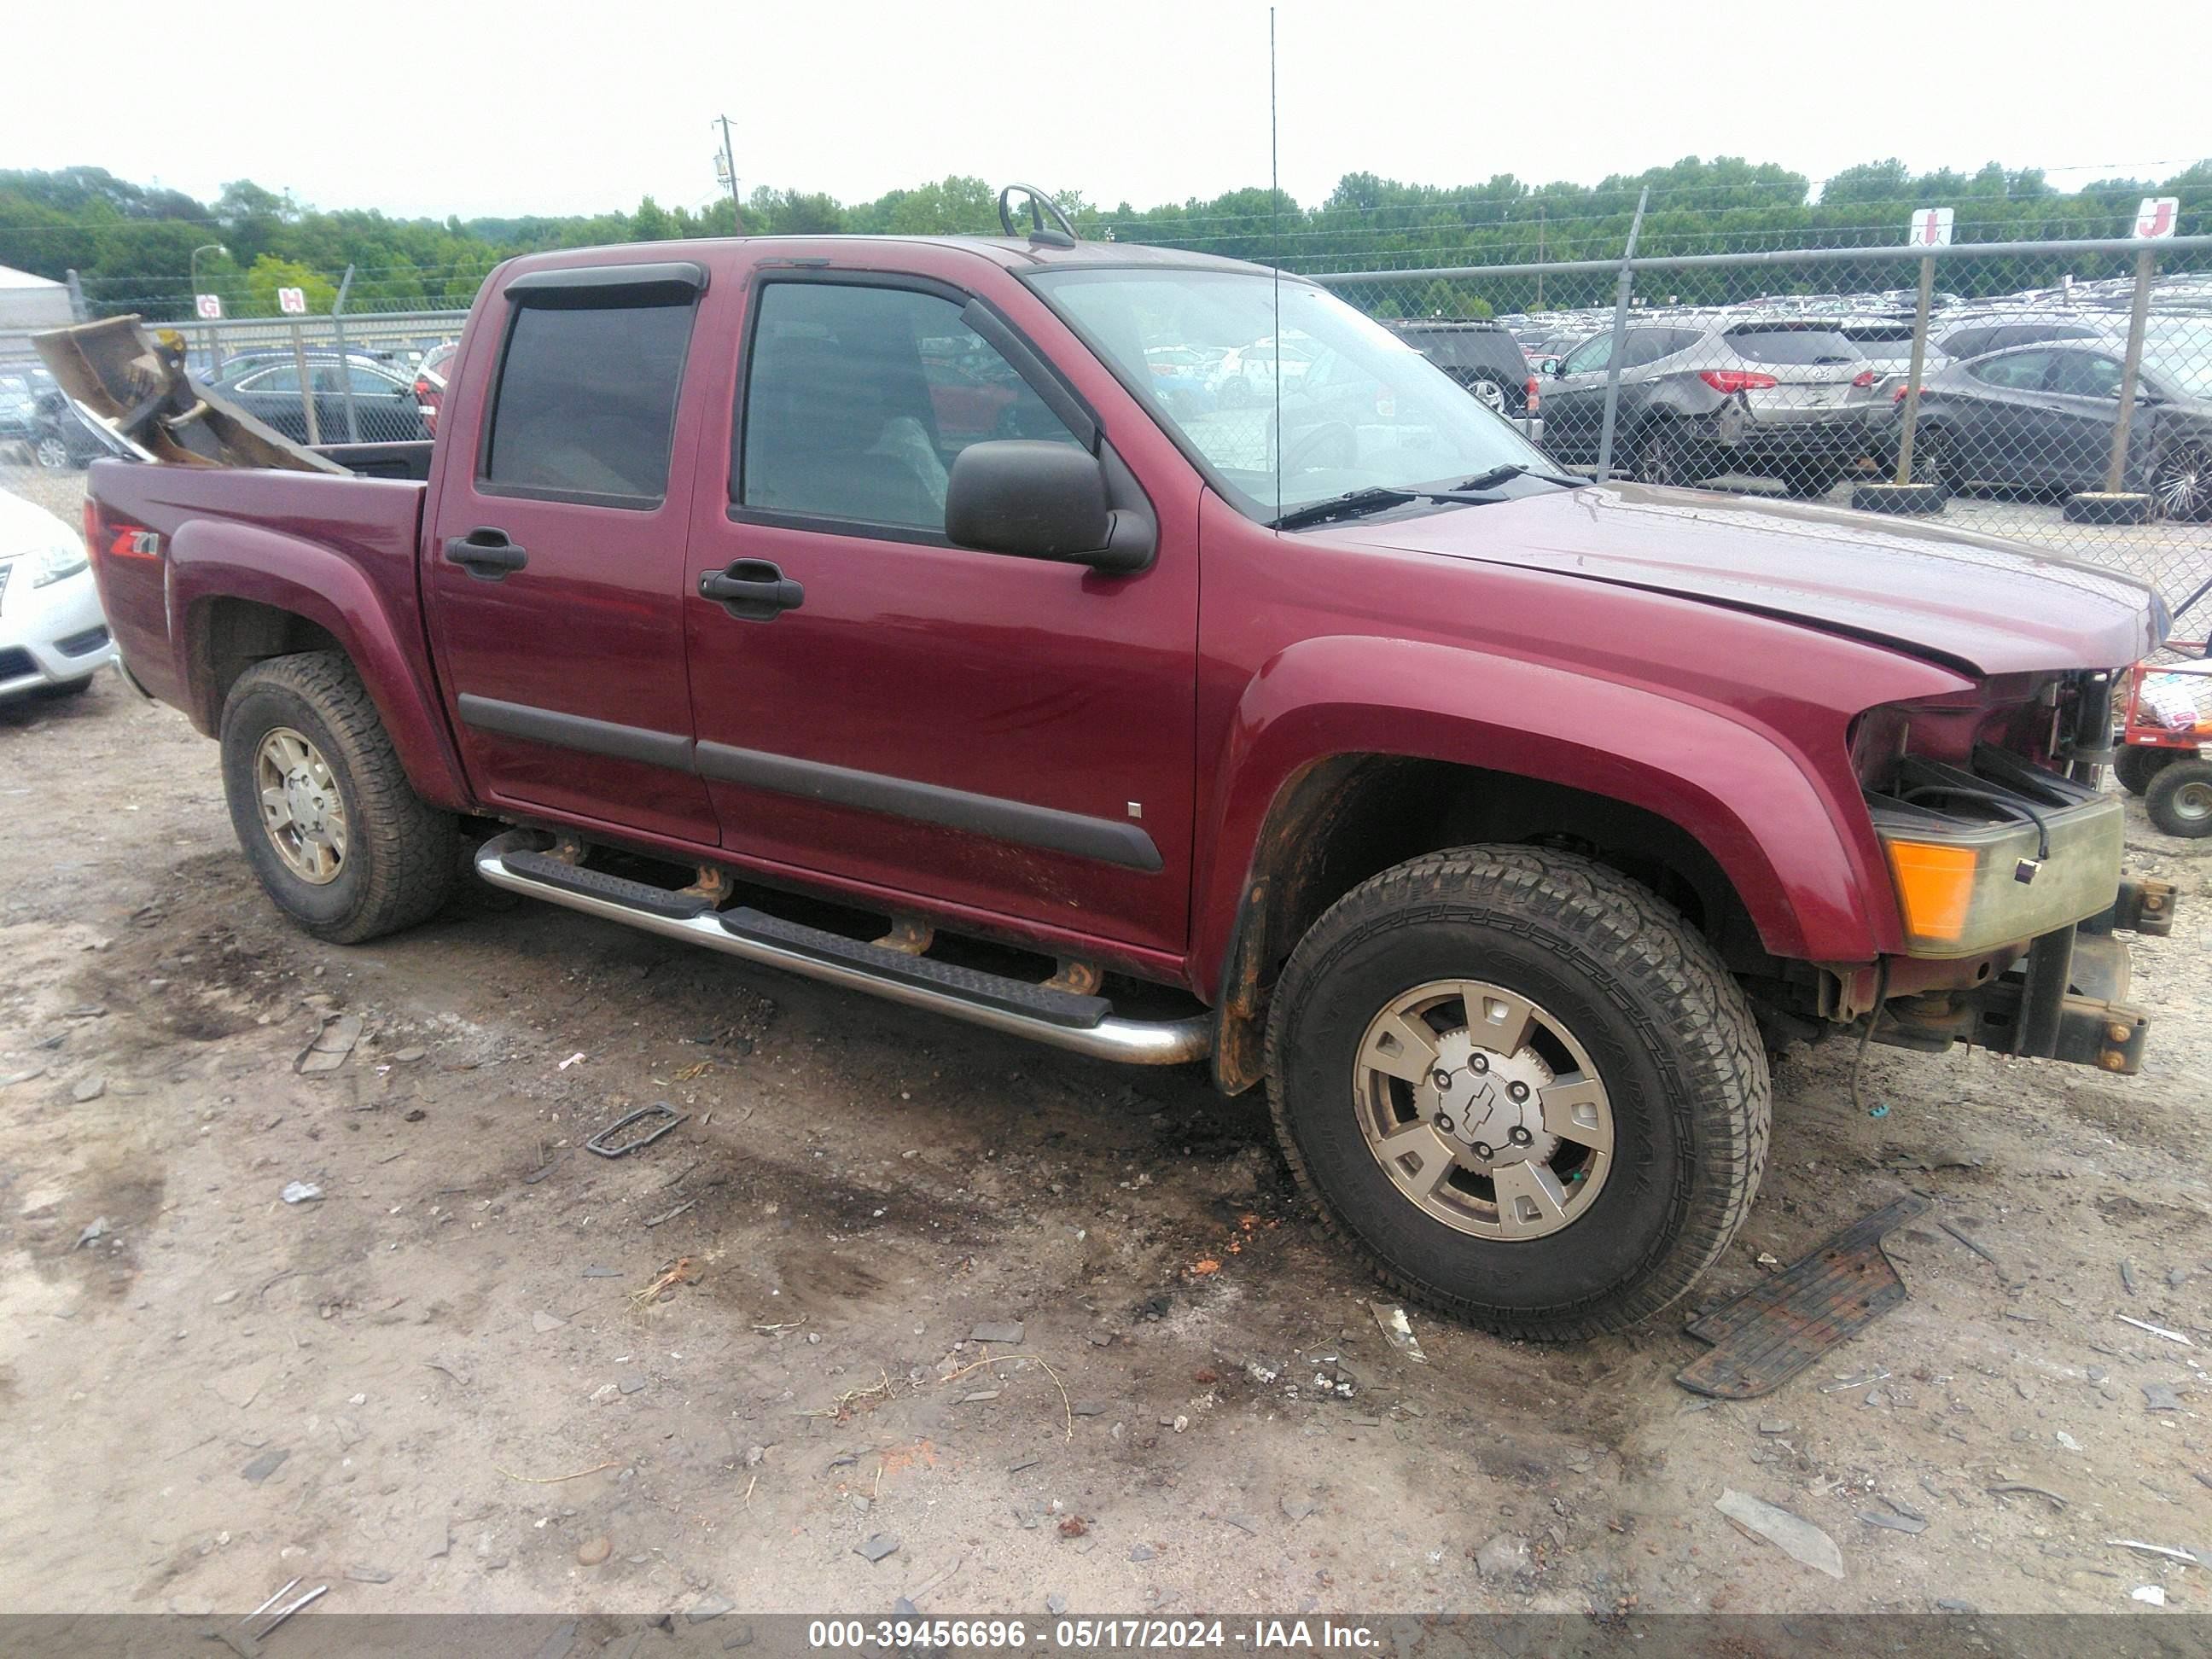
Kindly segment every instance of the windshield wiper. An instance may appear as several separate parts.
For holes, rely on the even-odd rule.
[[[1273,521],[1271,527],[1280,530],[1302,528],[1340,519],[1358,517],[1403,505],[1421,498],[1425,492],[1404,489],[1369,487],[1286,512]]]
[[[1490,490],[1518,477],[1528,477],[1570,488],[1578,488],[1589,483],[1587,479],[1546,472],[1522,464],[1508,463],[1495,466],[1452,486],[1452,493]]]

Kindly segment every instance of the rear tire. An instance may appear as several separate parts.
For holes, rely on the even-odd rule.
[[[371,699],[350,663],[338,653],[310,653],[264,660],[242,673],[226,700],[220,728],[224,785],[235,833],[254,872],[272,901],[307,933],[333,943],[358,944],[422,922],[441,908],[454,887],[456,820],[415,795]],[[283,782],[288,755],[301,763]],[[313,813],[318,834],[301,830]]]
[[[2183,838],[2202,838],[2212,834],[2212,762],[2199,757],[2179,760],[2160,769],[2145,791],[2146,811],[2154,825],[2165,834]]]
[[[2150,491],[2160,516],[2183,522],[2200,522],[2212,517],[2212,451],[2199,444],[2186,444],[2177,447],[2160,459],[2154,470]]]
[[[2123,745],[2117,750],[2112,769],[2117,780],[2127,792],[2139,797],[2145,795],[2158,774],[2177,759],[2183,758],[2179,751],[2139,745]]]
[[[1266,1058],[1274,1122],[1291,1169],[1327,1226],[1393,1291],[1504,1336],[1573,1340],[1627,1328],[1676,1301],[1719,1255],[1749,1211],[1767,1154],[1771,1086],[1765,1053],[1748,1003],[1707,942],[1647,890],[1590,860],[1520,847],[1475,847],[1428,856],[1382,872],[1334,904],[1297,945],[1272,997]],[[1399,1013],[1443,987],[1431,1012]],[[1601,1164],[1582,1139],[1600,1136],[1608,1143]],[[1489,1160],[1495,1178],[1467,1166]]]
[[[1694,447],[1677,430],[1672,419],[1662,418],[1652,421],[1638,436],[1634,452],[1633,477],[1639,483],[1664,487],[1688,487],[1703,476]]]

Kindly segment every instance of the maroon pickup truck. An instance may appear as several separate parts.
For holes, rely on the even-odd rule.
[[[273,902],[316,937],[350,944],[423,921],[448,897],[466,834],[483,879],[596,916],[1110,1060],[1210,1064],[1226,1091],[1267,1084],[1286,1158],[1346,1249],[1401,1293],[1498,1331],[1555,1340],[1621,1328],[1679,1298],[1744,1220],[1768,1149],[1771,1050],[1829,1033],[1941,1052],[1957,1042],[2131,1073],[2145,1038],[2116,930],[2165,931],[2172,889],[2121,878],[2121,804],[2102,791],[2113,672],[2158,647],[2166,616],[2130,578],[1963,533],[1789,503],[1574,479],[1413,349],[1318,287],[1235,262],[1043,234],[1007,239],[738,240],[540,253],[503,264],[482,290],[458,350],[434,442],[351,458],[399,477],[106,460],[93,468],[87,531],[126,672],[215,738],[238,838]],[[1260,357],[1293,349],[1261,402],[1218,406],[1184,364],[1228,347]]]

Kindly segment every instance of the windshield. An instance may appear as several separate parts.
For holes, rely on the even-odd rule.
[[[1245,271],[1172,269],[1049,271],[1030,279],[1241,512],[1262,521],[1355,491],[1454,481],[1510,465],[1549,471],[1553,465],[1505,421],[1395,335],[1320,288]],[[1216,366],[1196,388],[1152,373],[1159,348],[1197,350]],[[1278,338],[1283,342],[1280,373],[1275,364]]]

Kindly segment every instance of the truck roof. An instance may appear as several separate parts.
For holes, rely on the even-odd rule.
[[[1274,275],[1273,267],[1206,253],[1138,244],[1108,241],[1079,241],[1066,246],[1022,238],[975,235],[914,236],[819,235],[701,239],[544,250],[518,256],[503,267],[510,276],[529,270],[682,258],[684,252],[742,246],[772,258],[830,258],[857,250],[888,246],[919,246],[945,249],[976,255],[1011,270],[1060,266],[1102,268],[1182,268]],[[1283,272],[1287,280],[1305,280]]]

